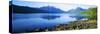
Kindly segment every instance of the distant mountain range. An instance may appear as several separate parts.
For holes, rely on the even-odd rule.
[[[38,8],[45,11],[47,11],[49,13],[66,13],[66,12],[58,8],[56,8],[52,6],[46,6]]]
[[[10,3],[10,7],[9,5],[10,9],[11,9],[12,9],[13,13],[66,13],[79,14],[81,12],[87,10],[79,7],[75,8],[77,9],[72,9],[68,11],[64,11],[58,8],[56,8],[52,6],[45,6],[38,8],[30,7],[26,6],[22,6],[11,4],[11,1]],[[11,11],[12,10],[10,10],[10,11]]]
[[[23,6],[14,5],[10,5],[10,9],[12,6],[13,12],[14,13],[65,13],[65,11],[63,11],[57,8],[50,6],[43,7],[39,8],[34,8]]]
[[[76,14],[81,14],[79,13],[87,10],[88,9],[82,9],[84,8],[77,7],[76,9],[72,9],[67,12],[67,13]]]

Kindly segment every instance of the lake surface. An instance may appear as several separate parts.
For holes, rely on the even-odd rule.
[[[73,16],[75,14],[52,14],[42,13],[38,13],[36,14],[13,14],[13,22],[12,20],[13,31],[16,31],[14,32],[19,31],[32,30],[32,29],[39,28],[52,27],[57,25],[58,24],[67,24],[72,21],[75,21],[76,19],[69,16]]]

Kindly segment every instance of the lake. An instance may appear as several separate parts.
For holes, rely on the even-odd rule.
[[[12,25],[13,29],[14,32],[18,32],[16,31],[21,32],[27,30],[31,30],[36,28],[40,28],[51,27],[56,26],[58,24],[67,24],[72,21],[76,21],[76,18],[69,17],[75,15],[73,14],[64,14],[66,13],[61,14],[57,13],[59,14],[55,14],[41,13],[35,13],[33,14],[14,14],[12,15],[13,17]]]

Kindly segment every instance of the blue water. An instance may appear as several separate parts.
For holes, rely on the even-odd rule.
[[[69,16],[72,16],[74,14],[50,14],[42,13],[38,13],[36,14],[13,14],[13,22],[12,20],[13,31],[20,31],[31,30],[36,28],[40,28],[51,27],[56,26],[58,24],[67,24],[71,21],[75,21],[76,19]],[[50,15],[50,18],[49,19],[45,19],[42,17]],[[56,16],[60,16],[58,17],[56,19]],[[54,19],[53,17],[54,15]],[[47,16],[47,18],[48,18],[48,17]],[[53,19],[52,20],[52,18],[53,18]]]

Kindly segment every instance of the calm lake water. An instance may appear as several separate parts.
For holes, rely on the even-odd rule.
[[[75,15],[73,14],[50,14],[42,13],[44,14],[40,13],[36,13],[38,14],[13,14],[13,22],[12,20],[13,31],[20,31],[31,30],[37,28],[43,28],[48,27],[52,27],[58,24],[67,24],[71,21],[75,21],[76,19],[69,16]],[[45,16],[49,16],[49,18],[50,19],[45,19],[46,17]],[[57,18],[57,16],[58,16],[58,17]],[[44,17],[44,18],[43,19],[43,17]],[[52,18],[53,18],[53,19],[52,20]],[[48,17],[47,17],[47,18],[48,18]]]

